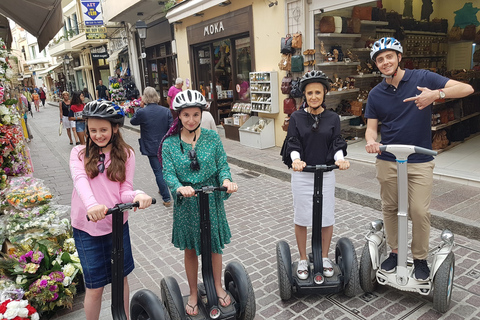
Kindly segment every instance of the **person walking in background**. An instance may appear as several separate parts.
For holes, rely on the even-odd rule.
[[[98,81],[98,85],[96,88],[96,98],[98,99],[102,99],[109,100],[109,97],[108,88],[104,85],[102,80],[100,80]]]
[[[61,100],[59,105],[60,115],[60,121],[63,125],[63,126],[66,130],[70,141],[70,145],[73,145],[72,134],[75,141],[77,145],[80,144],[76,131],[75,121],[71,120],[69,120],[70,104],[71,104],[69,93],[65,90],[62,94],[62,102]]]
[[[163,178],[162,167],[157,156],[158,150],[163,137],[164,137],[173,121],[172,115],[168,109],[162,106],[158,105],[160,98],[154,87],[146,87],[142,97],[141,109],[138,109],[130,120],[130,124],[135,125],[140,125],[141,137],[139,141],[141,153],[149,158],[150,165],[155,175],[158,188],[163,200],[163,205],[167,207],[171,206],[171,197],[166,183]]]
[[[29,107],[28,101],[22,91],[20,91],[19,96],[19,100],[21,104],[22,108],[23,116],[25,122],[25,126],[27,131],[27,141],[29,141],[33,139],[33,135],[32,135],[28,125],[28,110],[29,112],[28,105]]]
[[[85,121],[82,116],[82,112],[85,106],[83,93],[80,91],[74,91],[71,102],[69,116],[69,120],[75,121],[75,127],[79,140],[80,140],[80,144],[85,145]]]
[[[167,96],[167,102],[169,106],[171,112],[174,119],[178,116],[177,112],[173,109],[172,104],[173,100],[178,93],[182,91],[183,83],[183,79],[181,78],[176,78],[175,83],[175,85],[171,86],[169,89]]]
[[[112,216],[106,216],[107,209],[114,207],[117,203],[139,202],[139,209],[149,208],[153,199],[142,191],[133,189],[133,184],[135,168],[135,154],[132,148],[123,140],[120,129],[124,122],[124,114],[121,108],[108,101],[92,101],[83,109],[83,116],[86,120],[88,129],[86,146],[77,146],[72,149],[70,156],[70,169],[74,187],[71,200],[71,224],[73,228],[73,234],[83,272],[84,281],[86,289],[84,301],[84,308],[87,320],[98,320],[101,308],[102,298],[105,286],[112,282],[111,267],[112,229]],[[129,286],[127,276],[135,269],[129,233],[128,212],[123,212],[123,260],[124,306],[126,314],[129,314]]]
[[[87,103],[93,100],[91,95],[86,87],[84,87],[83,92],[82,90],[84,97],[84,102]]]
[[[329,165],[336,164],[340,170],[347,170],[351,164],[345,159],[347,144],[341,135],[339,115],[325,107],[324,99],[331,87],[329,79],[321,70],[313,70],[304,74],[300,81],[300,86],[305,98],[305,107],[294,112],[291,116],[284,147],[287,159],[287,165],[293,169],[291,177],[291,186],[293,197],[295,234],[300,257],[296,272],[297,278],[304,280],[308,278],[310,269],[306,251],[307,239],[307,227],[312,226],[312,218],[314,186],[314,172],[302,172],[306,165]],[[323,269],[323,276],[332,277],[334,272],[332,263],[328,256],[333,233],[333,228],[335,221],[335,175],[334,170],[323,174],[322,230],[321,234]]]
[[[36,111],[38,112],[41,110],[39,109],[40,103],[40,99],[39,95],[35,89],[32,94],[32,99],[33,99]]]
[[[163,174],[175,200],[174,206],[172,240],[174,246],[184,251],[184,262],[190,293],[187,303],[186,314],[193,316],[198,314],[197,286],[198,280],[198,257],[201,253],[200,220],[198,201],[194,189],[206,186],[227,187],[227,192],[215,192],[209,196],[211,225],[213,278],[220,306],[225,307],[231,304],[231,299],[229,295],[222,287],[221,275],[222,267],[222,250],[225,244],[230,243],[231,234],[225,213],[224,202],[232,193],[238,190],[237,184],[232,182],[230,170],[222,143],[218,134],[200,127],[202,112],[206,106],[205,97],[199,92],[195,90],[187,90],[178,94],[172,102],[173,106],[179,115],[172,125],[159,149],[159,157],[163,163]],[[181,193],[184,198],[180,202],[177,198],[177,193]]]
[[[42,103],[42,106],[45,107],[46,97],[46,93],[45,91],[46,89],[42,87],[40,87],[39,90],[39,97]]]
[[[30,88],[24,88],[24,94],[27,99],[28,103],[28,109],[31,114],[32,118],[33,116],[33,114],[31,106],[32,101],[33,101],[31,93],[29,89]]]
[[[380,192],[387,242],[392,251],[387,259],[382,261],[381,269],[386,272],[393,272],[397,265],[398,239],[398,217],[397,168],[394,155],[387,152],[380,153],[379,145],[400,144],[412,145],[432,149],[431,122],[432,103],[437,99],[466,97],[474,91],[471,85],[452,80],[427,70],[415,70],[401,69],[400,64],[403,54],[403,47],[396,38],[385,37],[378,40],[373,44],[370,56],[385,79],[369,92],[365,115],[367,120],[366,139],[366,152],[378,154],[376,162],[377,178],[381,187]],[[430,270],[426,260],[429,254],[430,214],[429,210],[433,183],[433,172],[434,166],[433,157],[420,154],[413,154],[408,157],[408,215],[412,222],[412,233],[411,250],[414,261],[414,277],[419,280],[427,280],[430,276]],[[378,126],[380,122],[381,142],[376,142],[378,135]]]

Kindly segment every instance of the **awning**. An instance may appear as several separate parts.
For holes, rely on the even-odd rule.
[[[0,3],[0,14],[1,14],[11,19],[21,26],[31,34],[37,38],[37,42],[39,47],[39,51],[43,50],[49,42],[58,32],[63,26],[63,22],[61,0],[7,0],[9,1],[2,0]]]
[[[11,48],[12,37],[11,30],[9,24],[9,22],[7,18],[1,15],[0,16],[0,38],[2,38],[8,50],[12,49]]]
[[[119,55],[124,54],[128,52],[128,47],[126,46],[121,49],[115,51],[111,54],[107,60],[108,61],[115,61],[117,60]]]
[[[62,63],[60,63],[55,65],[54,65],[46,69],[42,70],[37,73],[37,75],[42,75],[47,74],[51,71],[62,65]]]
[[[172,23],[194,15],[196,13],[206,10],[219,4],[228,1],[226,0],[193,0],[183,3],[179,3],[176,7],[172,9],[167,13],[166,17],[170,23]]]

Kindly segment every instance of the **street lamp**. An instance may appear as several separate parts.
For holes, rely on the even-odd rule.
[[[141,48],[142,54],[141,56],[143,60],[144,71],[144,75],[145,87],[149,86],[148,73],[148,69],[145,50],[145,40],[147,36],[147,24],[142,20],[138,20],[135,25],[139,37],[141,41]]]
[[[68,55],[66,54],[63,58],[65,74],[65,90],[68,90],[69,88],[69,81],[68,70],[67,66],[70,62],[70,59]]]

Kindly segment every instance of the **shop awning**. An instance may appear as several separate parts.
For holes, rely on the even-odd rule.
[[[126,46],[121,49],[115,51],[111,54],[107,60],[108,61],[115,61],[117,60],[119,55],[128,52],[128,47]]]
[[[63,64],[61,63],[54,65],[44,70],[39,71],[37,74],[40,75],[48,74],[51,71],[61,66]]]
[[[39,47],[39,51],[43,50],[49,42],[58,32],[63,26],[63,22],[61,0],[2,0],[0,3],[0,14],[1,14],[11,19],[21,26],[31,34],[37,38],[37,42]]]
[[[203,11],[227,1],[225,0],[192,0],[190,1],[186,1],[185,3],[181,3],[176,7],[172,9],[167,13],[166,17],[170,23],[172,23],[194,15],[196,13]]]
[[[12,49],[11,48],[12,37],[11,30],[9,24],[9,22],[7,18],[1,15],[0,16],[0,37],[5,43],[8,50]]]

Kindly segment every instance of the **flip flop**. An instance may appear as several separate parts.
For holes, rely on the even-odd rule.
[[[189,313],[186,308],[185,312],[190,316],[194,316],[198,315],[198,302],[195,306],[191,306],[188,302],[187,305],[187,307],[190,307],[192,311],[192,313]],[[197,309],[196,313],[195,310],[195,309]]]
[[[229,298],[229,294],[226,292],[225,296],[222,298],[223,297],[218,297],[219,301],[221,306],[225,308],[226,307],[230,306],[231,304],[231,298],[228,303],[228,305],[226,301],[225,301],[228,296]],[[220,301],[221,299],[221,303]]]

